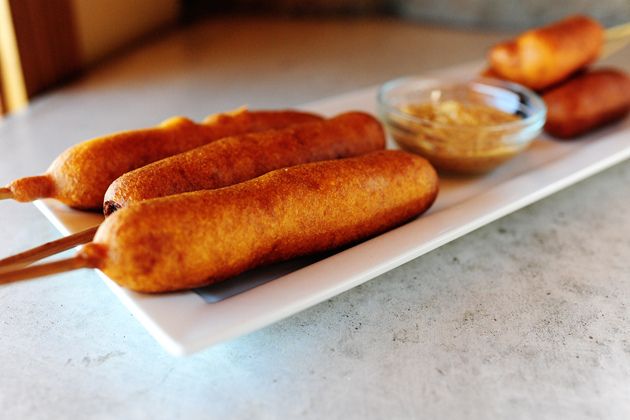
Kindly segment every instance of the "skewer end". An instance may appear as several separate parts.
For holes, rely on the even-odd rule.
[[[0,200],[9,199],[13,199],[14,197],[14,195],[12,191],[9,187],[0,187]]]
[[[43,264],[29,266],[29,267],[3,272],[0,273],[0,285],[40,277],[51,275],[83,268],[93,268],[93,265],[85,258],[79,255],[70,258]]]
[[[95,226],[73,234],[44,244],[5,258],[0,258],[0,272],[14,269],[28,265],[36,261],[67,250],[81,244],[87,243],[92,240],[99,226]]]

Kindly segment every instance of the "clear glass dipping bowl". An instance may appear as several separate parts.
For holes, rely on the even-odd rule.
[[[515,156],[522,151],[540,134],[546,118],[546,107],[542,99],[534,92],[520,85],[493,79],[429,79],[422,77],[406,77],[387,82],[380,87],[377,98],[379,114],[390,134],[402,149],[422,155],[439,169],[454,173],[475,174],[487,172]],[[489,125],[467,125],[445,124],[422,118],[407,111],[406,107],[428,103],[437,104],[444,101],[456,101],[463,104],[473,104],[490,106],[512,115],[517,115],[520,119],[513,121]]]

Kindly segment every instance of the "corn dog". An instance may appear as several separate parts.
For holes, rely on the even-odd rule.
[[[256,177],[272,170],[308,162],[354,156],[382,149],[385,142],[384,132],[379,122],[367,113],[349,112],[332,119],[296,125],[294,129],[290,128],[225,138],[185,153],[173,156],[130,172],[117,179],[108,190],[103,210],[106,215],[130,202],[201,189],[215,189]],[[0,259],[0,268],[16,265],[25,265],[91,240],[98,227],[94,227],[5,258]]]
[[[111,182],[126,172],[172,155],[186,151],[224,137],[248,132],[259,131],[285,127],[290,125],[320,120],[321,118],[312,114],[293,111],[264,111],[250,112],[243,109],[233,113],[211,115],[199,124],[183,117],[174,117],[153,128],[122,132],[97,138],[83,142],[68,149],[55,159],[45,174],[15,180],[2,190],[3,198],[13,198],[18,201],[26,202],[41,198],[55,198],[74,208],[88,210],[98,210],[102,208],[104,194]]]
[[[258,266],[335,248],[361,240],[397,226],[422,213],[434,202],[438,188],[438,178],[432,166],[423,158],[401,151],[379,151],[359,157],[305,164],[273,171],[249,181],[220,189],[194,192],[133,203],[110,216],[99,228],[93,242],[84,246],[75,259],[62,262],[66,270],[86,266],[99,268],[121,285],[136,291],[154,293],[181,290],[211,284]],[[1,282],[26,278],[23,274],[0,275]],[[36,266],[24,271],[42,274]]]
[[[371,115],[359,112],[348,112],[331,119],[298,125],[282,129],[230,137],[206,145],[153,163],[125,174],[113,182],[106,192],[103,209],[106,216],[129,203],[148,199],[204,189],[215,189],[254,178],[275,169],[311,162],[355,156],[385,148],[385,135],[381,124]]]
[[[596,21],[586,16],[576,15],[544,27],[528,31],[513,40],[496,45],[489,52],[488,57],[491,70],[502,78],[518,83],[539,91],[544,89],[565,79],[578,70],[595,61],[601,53],[604,33],[601,25]]]
[[[592,71],[576,77],[546,93],[543,98],[548,108],[545,129],[549,134],[559,138],[572,138],[624,117],[630,110],[630,77],[621,71],[612,69],[602,69]]]

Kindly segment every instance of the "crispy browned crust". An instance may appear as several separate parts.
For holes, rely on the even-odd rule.
[[[488,55],[489,66],[486,70],[484,76],[511,81],[519,81],[523,80],[522,70],[521,68],[517,45],[515,40],[505,41],[494,46],[489,50]]]
[[[172,155],[192,149],[227,136],[285,127],[291,125],[321,120],[321,117],[308,113],[293,111],[252,111],[241,111],[208,117],[204,123],[197,124],[190,120],[182,117],[174,117],[153,128],[121,132],[89,140],[72,147],[61,154],[51,165],[46,174],[52,182],[52,188],[45,189],[31,182],[22,185],[32,188],[18,191],[23,201],[27,201],[42,198],[41,191],[48,191],[47,197],[55,198],[68,205],[79,209],[100,210],[105,192],[112,181],[129,171]],[[19,189],[19,183],[15,183],[15,190]]]
[[[586,16],[576,15],[544,27],[531,30],[524,33],[514,40],[498,44],[489,51],[488,57],[491,69],[504,79],[519,83],[539,91],[547,88],[562,81],[578,70],[595,61],[600,54],[603,43],[603,28],[598,22]]]
[[[488,67],[484,69],[478,74],[482,77],[487,78],[498,79],[503,80],[504,78],[493,70],[492,68]]]
[[[175,156],[170,157],[124,174],[111,184],[106,193],[103,208],[106,215],[132,202],[204,189],[215,189],[251,179],[273,170],[305,163],[356,156],[385,148],[385,135],[381,124],[371,115],[360,112],[349,112],[327,120],[304,124],[283,129],[229,137]]]
[[[143,292],[165,292],[192,288],[214,283],[260,265],[335,248],[364,239],[392,228],[419,215],[431,206],[437,195],[438,179],[434,169],[425,159],[402,151],[380,151],[359,157],[306,164],[278,170],[246,182],[215,190],[193,192],[135,203],[115,213],[101,225],[92,244],[84,248],[83,254],[97,256],[101,261],[99,268],[124,287]]]
[[[573,138],[599,127],[624,117],[630,110],[630,78],[620,70],[610,69],[601,69],[586,73],[568,81],[545,94],[543,98],[548,108],[545,129],[549,134],[559,138]]]

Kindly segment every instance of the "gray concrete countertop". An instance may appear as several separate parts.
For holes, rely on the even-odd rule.
[[[532,418],[628,418],[630,414],[630,228],[630,162],[625,162],[474,232],[352,290],[276,324],[184,359],[167,355],[92,272],[86,270],[0,288],[0,419],[206,418]],[[286,107],[375,84],[401,75],[422,72],[481,58],[486,48],[506,34],[470,32],[391,21],[296,21],[233,19],[211,21],[164,37],[100,66],[79,81],[37,99],[29,109],[0,122],[0,183],[43,171],[58,152],[79,141],[106,132],[151,125],[173,114],[183,114],[195,118],[248,103],[252,107]],[[4,256],[60,236],[31,204],[0,202],[0,254]],[[611,61],[630,69],[630,52],[623,52]]]

